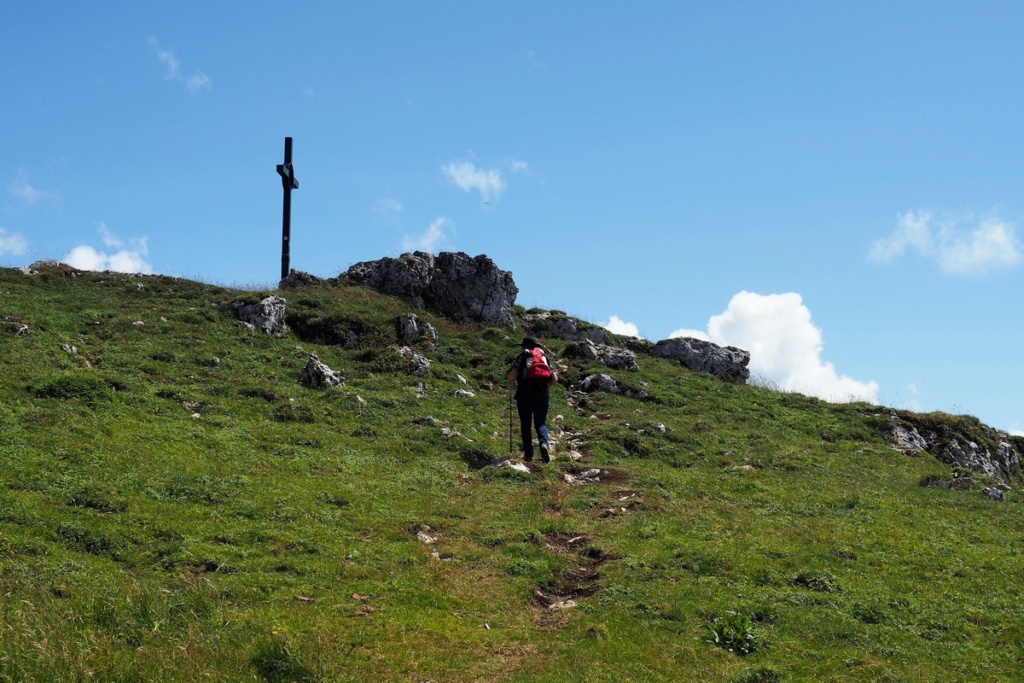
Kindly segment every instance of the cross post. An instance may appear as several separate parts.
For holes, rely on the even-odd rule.
[[[282,264],[281,279],[286,278],[289,272],[291,193],[292,189],[298,189],[299,183],[295,177],[292,162],[292,137],[285,137],[284,163],[277,165],[277,173],[281,176],[284,194],[283,199],[282,242]]]

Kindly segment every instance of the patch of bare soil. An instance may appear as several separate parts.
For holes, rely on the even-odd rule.
[[[567,482],[573,484],[582,484],[597,483],[611,485],[626,485],[629,481],[629,476],[626,472],[612,468],[600,467],[561,466],[560,470],[566,478]]]
[[[535,588],[530,603],[538,612],[538,621],[542,626],[557,627],[565,624],[567,620],[564,612],[578,606],[578,601],[595,595],[600,589],[600,567],[615,558],[591,545],[589,537],[585,535],[560,532],[556,532],[545,535],[538,544],[549,552],[572,559],[570,567],[559,575],[553,585]]]
[[[623,515],[635,510],[644,508],[644,504],[640,492],[629,490],[617,490],[609,493],[608,497],[605,501],[599,502],[595,502],[594,507],[595,512],[598,517],[604,519]]]

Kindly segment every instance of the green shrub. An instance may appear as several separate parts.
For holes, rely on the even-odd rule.
[[[41,398],[51,398],[61,400],[69,400],[76,399],[88,404],[93,404],[109,396],[109,391],[105,382],[94,376],[78,374],[65,374],[49,380],[34,390],[35,395]]]

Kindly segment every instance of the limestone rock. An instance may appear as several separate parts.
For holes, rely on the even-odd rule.
[[[589,376],[584,379],[580,386],[583,391],[590,392],[598,391],[608,393],[617,394],[621,393],[618,383],[614,379],[607,375],[603,374],[595,374]]]
[[[518,290],[509,272],[500,270],[487,255],[470,256],[461,252],[441,252],[436,258],[429,253],[417,251],[400,256],[355,264],[340,276],[402,298],[415,306],[437,311],[455,320],[487,323],[510,327],[514,325],[511,312]]]
[[[599,344],[604,344],[607,340],[607,331],[601,327],[587,324],[577,319],[558,312],[545,311],[538,313],[532,313],[524,316],[524,321],[529,331],[539,336],[577,341],[586,339]]]
[[[409,371],[413,376],[422,377],[428,372],[432,362],[425,357],[417,353],[407,345],[398,350],[400,354],[409,361]]]
[[[343,385],[345,378],[338,372],[333,370],[321,361],[315,353],[310,353],[308,363],[303,369],[300,376],[300,383],[309,388],[320,389]]]
[[[892,431],[894,448],[909,455],[926,452],[953,466],[987,475],[993,481],[1006,481],[1021,468],[1020,455],[1007,434],[983,425],[970,437],[955,431],[951,433],[929,426],[928,418],[910,413],[895,414],[891,417],[897,421]],[[972,439],[982,440],[986,445],[981,445]]]
[[[321,279],[305,271],[297,270],[293,268],[289,272],[287,276],[280,281],[279,285],[279,289],[295,289],[322,286],[323,282]]]
[[[411,346],[424,341],[429,344],[436,347],[438,343],[437,330],[429,323],[419,320],[414,313],[404,313],[396,319],[396,325],[399,343],[405,346]]]
[[[670,358],[693,370],[709,373],[726,381],[741,384],[745,384],[751,372],[746,368],[750,360],[749,352],[732,346],[722,347],[710,342],[693,338],[673,338],[657,342],[651,350],[651,356]]]
[[[908,455],[915,455],[928,450],[928,445],[924,438],[919,434],[916,428],[899,425],[893,429],[893,438],[895,442],[895,448],[899,451]]]
[[[257,304],[247,304],[241,300],[231,303],[241,321],[250,324],[268,334],[281,337],[289,330],[285,320],[285,311],[286,299],[276,296],[270,296],[263,299]]]
[[[591,360],[599,360],[609,367],[622,370],[635,371],[639,370],[636,353],[630,350],[602,344],[595,344],[591,339],[581,339],[567,350],[573,355]]]

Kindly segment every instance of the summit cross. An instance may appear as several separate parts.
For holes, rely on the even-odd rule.
[[[285,137],[284,163],[277,165],[277,173],[281,176],[284,194],[283,199],[282,242],[282,262],[281,279],[286,278],[289,272],[290,248],[290,225],[291,203],[291,190],[299,188],[299,183],[295,177],[292,162],[292,137]]]

